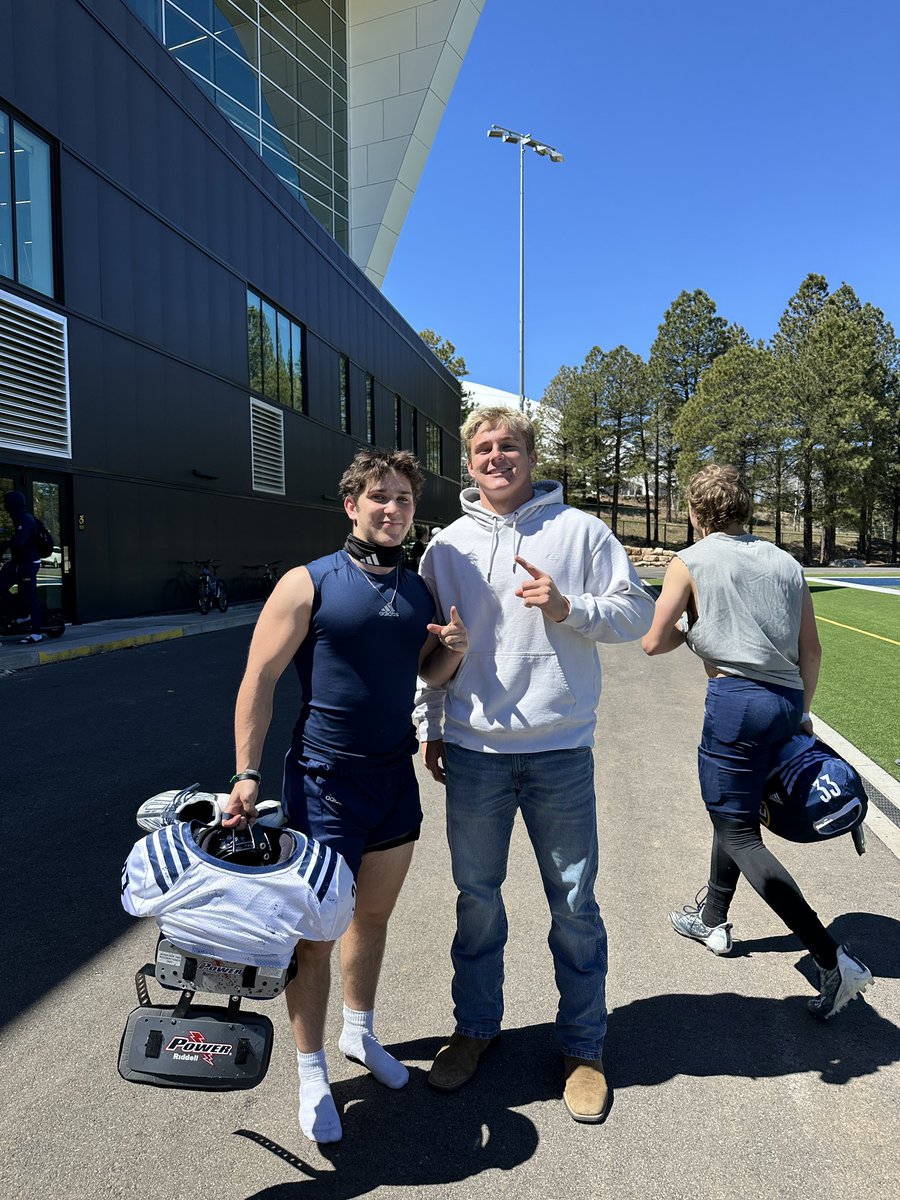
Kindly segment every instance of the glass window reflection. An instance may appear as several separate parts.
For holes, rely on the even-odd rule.
[[[332,43],[335,52],[345,60],[347,57],[347,32],[345,22],[335,14],[333,21]]]
[[[14,193],[18,278],[21,283],[51,297],[54,289],[52,214],[50,176],[50,149],[48,144],[16,122],[13,131]]]
[[[254,111],[258,111],[259,95],[257,75],[246,61],[226,48],[217,40],[214,44],[214,82],[222,90],[226,92],[245,107]]]
[[[300,19],[311,29],[323,39],[328,40],[330,36],[330,27],[331,15],[330,6],[326,0],[299,0],[294,6]]]
[[[258,152],[259,144],[260,125],[259,118],[254,114],[249,112],[237,103],[230,97],[219,91],[214,91],[214,99],[216,104],[242,136],[252,143]]]
[[[346,204],[335,206],[335,199],[348,200],[346,18],[346,0],[125,0],[165,42],[166,46],[297,198],[347,250],[349,239]]]
[[[291,357],[291,323],[287,316],[279,311],[277,315],[277,352],[279,401],[287,406],[292,404],[291,388],[292,384]]]
[[[0,275],[10,278],[14,276],[13,224],[10,132],[10,122],[4,113],[0,110]]]
[[[305,328],[248,286],[247,293],[249,382],[251,389],[262,394],[268,399],[305,413],[303,367]]]
[[[433,473],[440,474],[442,465],[442,431],[438,425],[426,418],[426,468]]]
[[[213,10],[213,19],[212,30],[228,48],[238,54],[254,67],[258,65],[257,30],[255,22],[235,4],[227,0],[216,0]]]
[[[263,352],[263,392],[266,397],[278,401],[278,372],[276,355],[277,347],[277,322],[275,306],[264,300],[262,304],[263,330],[262,346]]]
[[[263,392],[263,354],[261,301],[260,297],[248,289],[247,299],[249,385],[251,389]]]
[[[212,48],[213,40],[209,34],[194,22],[185,17],[178,9],[167,2],[165,16],[165,44],[178,61],[190,70],[200,75],[209,82],[213,81],[212,58]]]
[[[293,407],[298,411],[305,412],[305,399],[303,373],[303,338],[304,334],[303,327],[295,322],[291,324],[292,370],[292,387]]]
[[[208,29],[212,27],[212,23],[215,6],[212,0],[174,0],[180,9]]]

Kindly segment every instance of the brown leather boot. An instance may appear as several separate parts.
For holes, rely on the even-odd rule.
[[[460,1088],[474,1076],[481,1058],[489,1048],[497,1042],[499,1035],[488,1039],[475,1038],[454,1032],[448,1043],[439,1050],[427,1079],[428,1083],[437,1090],[454,1091]]]
[[[613,1099],[613,1089],[608,1085],[601,1060],[586,1060],[566,1055],[564,1059],[565,1086],[563,1100],[572,1118],[578,1122],[599,1124],[604,1122],[611,1108]]]

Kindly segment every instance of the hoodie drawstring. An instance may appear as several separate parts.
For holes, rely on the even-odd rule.
[[[492,534],[487,573],[487,582],[491,582],[491,576],[494,559],[499,543],[499,521],[495,518],[492,522]]]
[[[507,525],[512,529],[513,543],[513,556],[511,564],[511,571],[515,575],[516,565],[515,558],[520,552],[523,535],[518,528],[518,512],[514,512],[510,517],[493,517],[491,524],[492,535],[487,572],[487,582],[491,582],[493,566],[496,554],[499,548],[499,530],[502,525]]]
[[[512,528],[514,548],[514,553],[512,565],[512,570],[515,574],[516,566],[515,557],[520,554],[523,535],[518,528],[518,510],[512,514]],[[518,543],[516,543],[516,538],[518,534]]]

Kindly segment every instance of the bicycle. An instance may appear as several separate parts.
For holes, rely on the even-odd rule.
[[[221,560],[208,559],[206,560],[190,560],[190,564],[200,569],[200,577],[197,583],[197,589],[196,598],[199,611],[203,615],[207,615],[214,603],[223,614],[228,608],[228,596],[225,584],[215,573],[215,568]]]
[[[273,560],[275,561],[249,565],[244,563],[244,569],[251,570],[262,570],[263,574],[261,580],[262,589],[265,597],[268,598],[272,593],[277,582],[278,574],[275,568],[279,564],[284,560]]]

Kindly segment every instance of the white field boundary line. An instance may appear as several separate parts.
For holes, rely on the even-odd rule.
[[[830,579],[826,577],[806,576],[807,582],[830,586],[842,587],[896,596],[900,596],[900,587],[883,587],[875,585]]]
[[[864,778],[893,803],[900,808],[900,783],[830,726],[813,714],[815,733],[856,768]],[[900,861],[900,829],[883,813],[870,802],[864,823]]]

